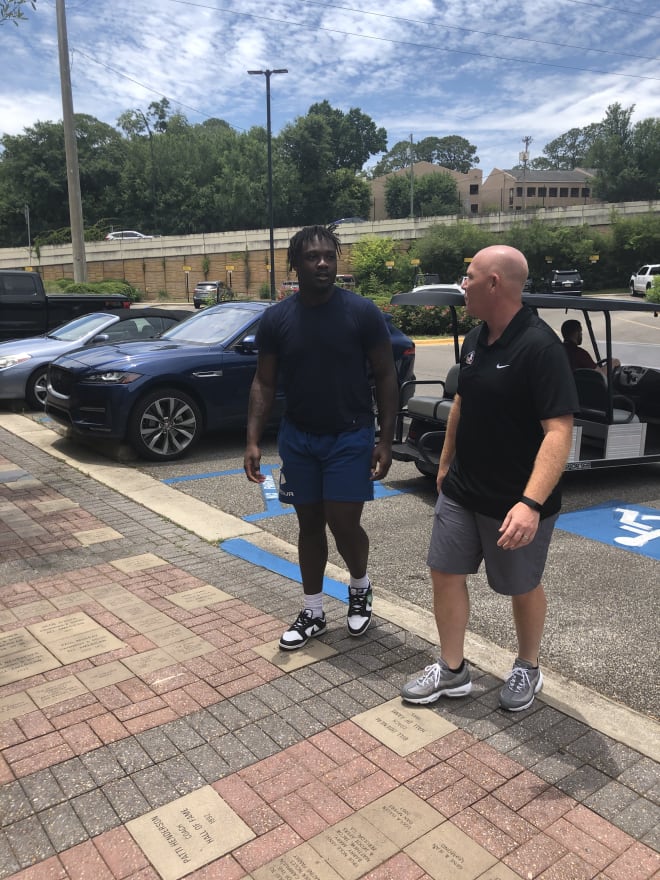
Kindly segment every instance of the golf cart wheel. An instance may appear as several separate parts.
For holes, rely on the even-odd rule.
[[[128,429],[128,440],[139,456],[156,461],[168,461],[178,459],[187,454],[198,442],[203,432],[203,419],[198,405],[190,396],[178,390],[164,388],[147,395],[138,401],[131,414]]]

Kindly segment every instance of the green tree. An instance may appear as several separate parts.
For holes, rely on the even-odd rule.
[[[598,135],[590,149],[587,157],[590,164],[597,169],[597,176],[594,186],[596,193],[602,198],[608,201],[621,201],[626,199],[631,186],[637,178],[636,170],[630,159],[632,152],[632,125],[631,121],[634,105],[626,109],[618,103],[608,106],[605,118],[601,124]]]
[[[362,181],[355,181],[359,170],[370,156],[383,150],[386,143],[385,129],[378,129],[370,118],[354,108],[345,114],[325,101],[311,106],[307,115],[284,127],[274,146],[284,167],[288,167],[297,187],[298,217],[304,223],[328,222],[337,217],[336,210],[343,205],[357,204],[361,217],[368,213],[369,198]]]
[[[414,178],[413,187],[413,216],[438,216],[457,213],[460,205],[456,182],[452,176],[443,171]],[[410,216],[410,198],[411,186],[409,174],[401,174],[388,177],[385,184],[385,202],[388,215],[392,218],[401,218]]]
[[[389,238],[382,238],[368,235],[362,237],[352,245],[351,260],[352,268],[358,280],[361,292],[374,291],[399,285],[407,286],[409,282],[410,270],[409,257],[398,251],[393,240]]]
[[[25,235],[24,204],[29,206],[32,228],[35,237],[50,230],[69,226],[69,215],[63,123],[39,122],[19,135],[5,135],[0,140],[3,149],[0,155],[0,200],[12,207],[8,215],[3,214],[0,223],[0,239],[7,244],[22,243]],[[86,225],[94,225],[101,217],[115,216],[115,205],[125,153],[121,135],[110,126],[88,115],[76,114],[74,118],[79,159],[83,213]]]
[[[17,25],[18,21],[26,18],[23,7],[28,3],[34,11],[36,8],[36,0],[0,0],[0,25],[7,21],[11,21]]]
[[[466,173],[480,161],[476,155],[477,147],[473,145],[466,139],[456,135],[441,138],[433,137],[428,137],[418,142],[415,147],[417,161],[427,161],[441,166],[450,170]]]
[[[374,167],[371,173],[372,177],[377,177],[410,167],[411,162],[415,163],[424,161],[439,165],[450,170],[466,173],[480,161],[476,155],[477,147],[471,144],[465,138],[455,135],[440,138],[436,137],[427,137],[416,143],[408,141],[398,141],[379,161]]]
[[[495,243],[494,236],[473,225],[469,221],[463,220],[450,226],[436,225],[430,228],[418,242],[415,251],[425,272],[437,273],[443,283],[453,283],[459,281],[465,273],[465,260],[473,257],[476,252],[487,245]]]
[[[600,131],[600,124],[596,123],[582,128],[573,128],[546,144],[543,150],[545,158],[533,159],[530,164],[532,168],[540,170],[554,169],[559,170],[571,170],[577,167],[584,167],[587,162],[587,157]]]

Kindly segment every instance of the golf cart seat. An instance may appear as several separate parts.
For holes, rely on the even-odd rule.
[[[596,369],[578,369],[573,372],[577,390],[580,410],[577,418],[604,424],[624,424],[640,421],[636,414],[634,401],[625,395],[617,394],[613,395],[613,408],[611,421],[608,416],[609,405],[607,383],[605,377]]]
[[[457,389],[460,364],[454,364],[448,371],[444,381],[443,396],[415,396],[410,398],[407,406],[408,414],[412,417],[417,417],[439,421],[446,423]]]

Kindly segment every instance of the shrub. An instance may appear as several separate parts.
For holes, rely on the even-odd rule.
[[[651,287],[646,293],[645,299],[650,302],[656,303],[660,303],[660,276],[655,276]]]
[[[70,279],[58,279],[47,283],[48,291],[55,292],[78,294],[121,294],[130,298],[132,302],[137,302],[141,300],[142,295],[140,291],[123,280],[106,280],[98,282],[76,282]]]
[[[259,298],[262,300],[269,300],[271,296],[271,291],[270,284],[264,281],[259,288]]]

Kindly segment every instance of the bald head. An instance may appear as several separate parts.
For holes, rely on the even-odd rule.
[[[494,245],[485,248],[478,252],[473,261],[479,260],[480,268],[488,274],[496,274],[499,278],[504,293],[518,295],[522,293],[523,286],[528,276],[528,265],[523,253],[513,247],[502,245]]]

